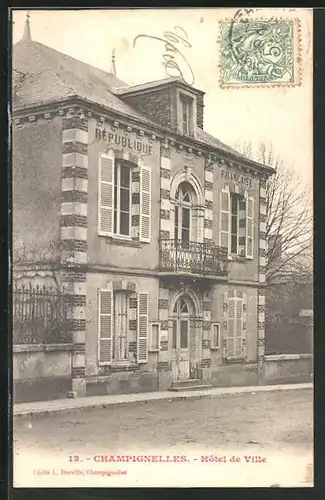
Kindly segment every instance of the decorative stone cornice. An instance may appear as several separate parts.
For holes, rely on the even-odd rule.
[[[130,126],[140,137],[146,135],[151,141],[159,140],[168,142],[170,147],[177,147],[180,151],[179,145],[183,146],[187,153],[195,155],[199,157],[211,157],[217,166],[226,165],[228,167],[230,162],[236,167],[240,167],[249,171],[256,172],[256,175],[266,178],[273,172],[273,169],[266,167],[247,159],[229,157],[234,155],[225,151],[217,151],[216,147],[199,142],[193,137],[177,137],[173,138],[174,133],[151,123],[140,122],[135,118],[101,106],[78,96],[72,98],[64,99],[60,102],[49,102],[27,108],[17,108],[13,110],[13,117],[21,121],[14,121],[14,126],[21,128],[26,123],[34,122],[34,124],[43,119],[53,119],[57,116],[64,116],[71,110],[84,120],[85,116],[96,119],[100,127],[105,122],[116,127],[125,128],[127,132]]]

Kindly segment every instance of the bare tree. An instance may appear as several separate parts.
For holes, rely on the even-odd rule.
[[[19,245],[13,245],[13,257],[12,261],[13,267],[13,275],[14,281],[24,271],[28,270],[33,271],[47,270],[48,274],[52,279],[53,284],[56,290],[60,290],[59,269],[59,243],[54,239],[49,241],[47,245],[42,247],[36,242],[32,245],[31,243],[27,244],[24,242]]]
[[[245,143],[237,147],[244,155],[260,163],[273,168],[276,172],[267,180],[266,187],[267,209],[266,232],[266,280],[269,285],[280,280],[311,275],[312,271],[312,251],[313,245],[312,222],[312,207],[311,194],[309,188],[302,185],[296,173],[275,155],[273,146],[261,142],[255,155],[251,144]]]

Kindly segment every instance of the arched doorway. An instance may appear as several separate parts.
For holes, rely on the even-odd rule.
[[[179,380],[185,380],[190,378],[190,318],[195,315],[195,310],[194,305],[191,299],[188,295],[184,294],[177,298],[173,308],[172,315],[172,376],[174,381]]]

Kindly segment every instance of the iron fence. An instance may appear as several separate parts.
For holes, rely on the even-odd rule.
[[[63,291],[48,286],[32,285],[19,285],[15,284],[13,291],[13,344],[41,344],[68,343],[72,341],[72,337],[69,327],[69,315],[70,311],[69,296]]]

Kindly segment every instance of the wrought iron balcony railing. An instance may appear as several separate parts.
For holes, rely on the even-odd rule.
[[[227,248],[221,247],[211,242],[200,243],[194,242],[185,243],[179,240],[164,239],[160,241],[160,271],[204,275],[223,276],[227,276],[228,272],[228,255]]]

